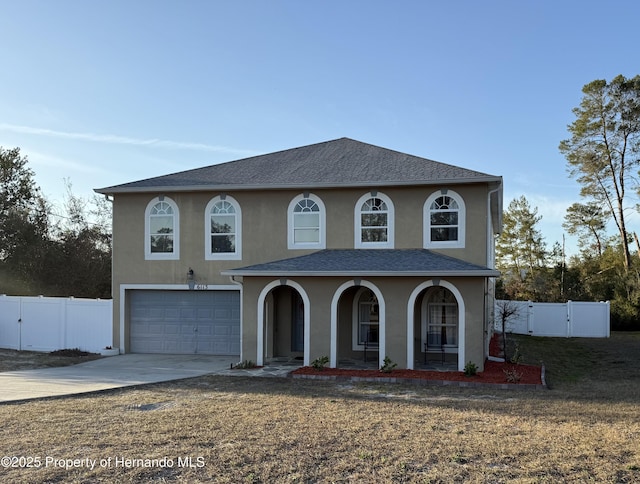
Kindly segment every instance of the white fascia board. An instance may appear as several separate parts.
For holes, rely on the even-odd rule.
[[[270,185],[258,184],[252,185],[244,184],[214,185],[202,185],[180,186],[165,185],[138,187],[109,187],[94,189],[95,193],[110,195],[121,193],[195,192],[202,191],[234,191],[257,190],[282,190],[334,188],[390,187],[399,186],[427,186],[480,183],[489,183],[501,181],[501,177],[491,176],[484,177],[460,178],[425,180],[397,181],[367,181],[355,183],[334,183],[284,184]]]
[[[499,277],[501,272],[493,270],[469,271],[403,271],[395,272],[373,271],[254,271],[230,270],[221,272],[221,274],[226,276],[269,277],[334,277],[338,276],[355,277],[449,277]]]

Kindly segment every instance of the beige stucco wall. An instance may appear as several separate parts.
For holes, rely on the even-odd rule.
[[[169,282],[183,282],[188,267],[193,267],[197,274],[212,284],[226,283],[219,274],[220,270],[304,254],[309,251],[287,250],[287,207],[300,190],[280,191],[228,192],[241,205],[243,222],[242,261],[204,261],[205,207],[210,200],[221,192],[165,193],[178,205],[180,212],[180,260],[162,261],[144,261],[144,215],[147,204],[159,194],[118,194],[114,200],[114,247],[116,276],[130,280]],[[436,191],[433,187],[406,187],[377,190],[391,198],[395,207],[395,248],[419,248],[423,246],[423,229],[422,216],[424,202],[429,195]],[[466,247],[462,249],[449,249],[440,251],[477,264],[486,264],[487,190],[485,185],[449,186],[464,198],[466,207]],[[327,248],[354,248],[354,209],[356,201],[368,191],[364,189],[316,190],[312,192],[323,200],[327,214]]]
[[[223,270],[307,254],[312,251],[291,250],[287,249],[287,209],[291,200],[302,190],[282,190],[278,191],[233,191],[225,193],[238,201],[242,211],[242,260],[205,261],[205,207],[210,200],[222,192],[206,192],[118,194],[114,197],[113,251],[114,345],[120,345],[120,285],[186,286],[186,272],[190,267],[194,270],[197,281],[213,289],[217,285],[231,285],[230,279],[219,274]],[[487,265],[487,184],[471,184],[432,187],[398,187],[375,190],[390,197],[395,207],[395,248],[421,248],[423,244],[423,206],[429,195],[443,188],[456,191],[464,200],[466,208],[466,243],[464,249],[447,249],[440,252],[481,265]],[[161,194],[173,200],[179,208],[180,232],[180,258],[176,260],[146,260],[144,251],[145,209],[150,201]],[[323,200],[326,210],[326,248],[354,248],[354,211],[357,200],[371,190],[366,188],[314,190],[310,192]],[[389,333],[392,342],[401,337],[400,333]],[[393,318],[399,316],[394,308]]]

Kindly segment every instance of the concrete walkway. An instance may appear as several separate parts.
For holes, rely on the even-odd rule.
[[[83,393],[115,388],[194,377],[213,373],[224,374],[235,374],[229,369],[231,364],[239,361],[239,356],[171,355],[128,354],[110,357],[70,366],[0,373],[0,402],[6,402]],[[238,375],[250,372],[241,371]]]

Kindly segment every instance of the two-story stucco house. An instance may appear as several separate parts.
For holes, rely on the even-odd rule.
[[[96,190],[113,198],[113,258],[114,344],[123,352],[231,354],[261,365],[276,357],[301,358],[305,364],[328,355],[331,367],[339,366],[341,360],[372,358],[382,362],[386,355],[401,367],[416,368],[430,355],[456,362],[460,371],[469,360],[482,369],[487,352],[493,302],[494,260],[494,238],[502,226],[502,178],[344,138]]]

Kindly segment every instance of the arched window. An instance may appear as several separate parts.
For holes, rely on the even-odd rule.
[[[356,205],[355,222],[355,248],[394,248],[394,208],[390,198],[383,194],[372,192],[359,199]]]
[[[147,206],[145,213],[145,259],[179,259],[179,214],[177,206],[174,201],[164,196],[159,196],[151,201]]]
[[[209,202],[205,210],[205,259],[210,260],[234,260],[241,259],[241,212],[240,207],[236,200],[229,196],[222,195],[214,198]]]
[[[458,347],[458,306],[457,301],[453,293],[445,287],[432,287],[427,292],[423,300],[422,311],[422,345],[428,349],[444,351]]]
[[[424,204],[424,248],[463,248],[465,245],[465,208],[463,199],[456,193],[450,190],[442,190],[431,195]]]
[[[288,210],[288,249],[324,249],[326,245],[325,226],[325,208],[321,199],[313,194],[301,194],[296,197],[290,202]]]
[[[356,292],[354,299],[353,318],[353,350],[363,350],[366,346],[367,348],[378,347],[380,340],[379,336],[380,316],[379,304],[376,296],[369,288],[362,288]]]

